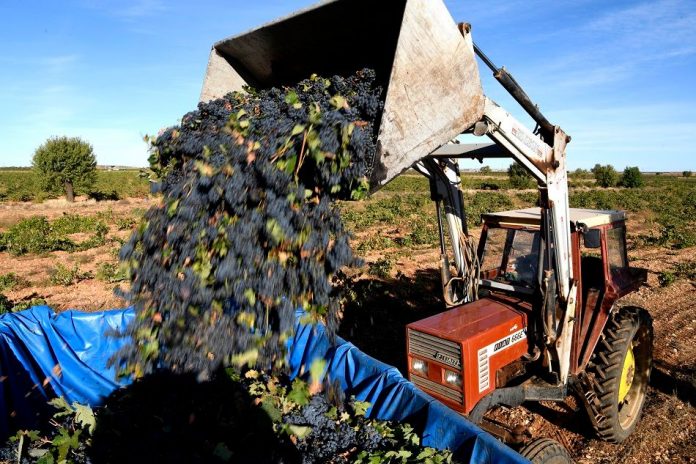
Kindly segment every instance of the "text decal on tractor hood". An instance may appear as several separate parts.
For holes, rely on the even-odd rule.
[[[522,329],[494,342],[478,351],[478,370],[479,394],[489,388],[490,384],[490,368],[489,357],[494,355],[512,346],[521,341],[526,339],[526,329]]]
[[[438,351],[435,355],[436,360],[442,362],[442,363],[450,365],[457,368],[461,368],[461,361],[458,359]]]

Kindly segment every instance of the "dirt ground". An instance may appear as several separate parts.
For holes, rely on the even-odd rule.
[[[578,463],[599,463],[696,462],[696,313],[696,283],[681,279],[666,287],[660,287],[657,275],[677,263],[693,262],[696,258],[696,248],[674,251],[663,248],[648,247],[629,252],[632,265],[649,269],[648,283],[625,301],[649,309],[654,320],[655,338],[655,366],[643,418],[634,434],[624,444],[612,445],[594,439],[589,422],[582,411],[576,411],[573,400],[560,404],[538,404],[500,412],[508,424],[527,426],[533,435],[555,438],[564,444]],[[403,370],[405,342],[403,328],[405,324],[442,310],[438,272],[438,250],[426,247],[397,255],[387,278],[362,277],[353,283],[354,301],[346,308],[340,334],[370,354]],[[13,272],[23,280],[22,284],[3,293],[13,301],[41,298],[57,310],[78,308],[91,311],[125,306],[125,302],[114,295],[114,284],[97,280],[94,276],[100,263],[117,263],[118,238],[125,239],[130,231],[117,231],[113,226],[108,237],[115,239],[103,246],[75,253],[57,252],[39,256],[14,257],[0,252],[0,274]],[[80,201],[73,205],[57,200],[40,204],[0,203],[0,232],[21,219],[34,215],[44,215],[54,219],[65,213],[92,214],[108,211],[114,216],[139,214],[156,201],[147,199],[129,199],[113,202]],[[70,267],[76,264],[91,277],[69,286],[54,285],[49,282],[49,269],[61,262]],[[365,257],[367,263],[374,262],[390,250],[381,250]]]
[[[57,310],[79,309],[91,311],[122,307],[127,303],[113,294],[116,284],[100,281],[94,278],[87,278],[69,286],[51,284],[49,278],[50,270],[59,263],[71,268],[77,264],[81,272],[95,277],[97,268],[103,263],[117,263],[118,243],[113,240],[128,238],[129,231],[119,231],[110,224],[109,240],[105,245],[83,251],[70,253],[61,251],[37,255],[30,254],[17,257],[5,252],[0,253],[0,274],[12,272],[22,280],[21,284],[10,290],[3,292],[12,301],[25,301],[40,298]],[[98,213],[107,213],[114,218],[139,214],[153,204],[156,200],[131,198],[117,201],[98,202],[78,197],[76,202],[71,204],[63,200],[50,200],[40,204],[26,203],[0,203],[0,231],[4,230],[22,219],[38,215],[54,219],[66,214],[94,215]]]

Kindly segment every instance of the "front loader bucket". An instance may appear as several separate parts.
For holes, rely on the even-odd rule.
[[[377,190],[412,165],[474,124],[483,114],[484,100],[470,34],[462,35],[442,0],[331,0],[245,33],[216,43],[212,49],[201,95],[201,101],[209,101],[249,85],[258,89],[295,83],[315,73],[322,76],[347,75],[364,68],[374,69],[379,83],[386,90],[384,110],[379,121],[377,152],[370,175],[371,190]]]

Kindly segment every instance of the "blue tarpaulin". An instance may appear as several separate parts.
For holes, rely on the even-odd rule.
[[[5,437],[14,429],[35,427],[45,411],[47,399],[61,395],[66,401],[99,406],[110,393],[125,384],[116,381],[114,369],[106,367],[108,359],[125,341],[104,334],[124,327],[135,317],[132,309],[88,313],[70,310],[56,315],[48,306],[37,306],[25,311],[0,316],[0,423],[0,436]],[[418,389],[403,377],[397,369],[371,358],[350,343],[338,338],[333,345],[322,327],[297,324],[294,340],[289,344],[289,362],[292,375],[297,376],[316,358],[327,360],[326,374],[332,382],[338,382],[346,394],[371,403],[369,416],[380,419],[411,422],[423,438],[423,445],[444,449],[452,449],[462,461],[474,463],[523,463],[528,461],[462,417]]]

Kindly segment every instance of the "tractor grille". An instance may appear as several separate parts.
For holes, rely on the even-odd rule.
[[[461,371],[461,347],[458,343],[454,342],[413,330],[409,330],[408,335],[409,347],[410,353],[418,355],[427,359],[431,359],[454,368],[458,371]]]
[[[455,402],[458,404],[463,404],[463,395],[461,391],[452,389],[427,379],[420,377],[417,375],[411,375],[411,381],[417,386],[422,389],[430,391]]]

